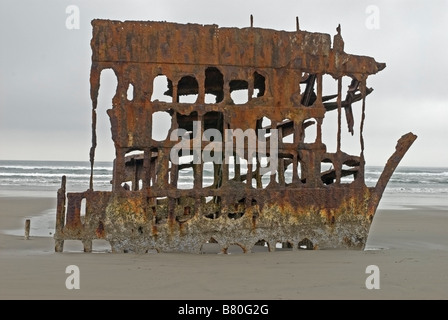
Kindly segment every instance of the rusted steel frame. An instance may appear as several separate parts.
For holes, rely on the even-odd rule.
[[[368,210],[368,215],[373,216],[385,189],[396,168],[403,157],[415,140],[416,140],[417,136],[410,132],[401,137],[397,142],[395,152],[391,155],[386,164],[381,175],[378,180],[375,187],[370,200]]]
[[[214,25],[178,24],[174,23],[125,21],[93,20],[93,36],[91,44],[93,49],[92,62],[129,61],[145,63],[151,62],[164,63],[183,62],[198,65],[223,65],[244,67],[248,65],[261,67],[308,69],[312,74],[325,71],[316,69],[326,65],[325,73],[339,76],[342,69],[346,75],[359,73],[374,74],[383,69],[385,64],[376,62],[373,58],[347,54],[343,51],[344,45],[340,33],[335,34],[333,48],[330,47],[331,43],[329,35],[320,33],[313,33],[299,30],[291,32],[257,28],[225,28]],[[180,40],[184,43],[197,44],[194,52],[185,45],[179,46]],[[149,35],[154,34],[154,30],[159,30],[157,38],[148,38]],[[127,35],[132,35],[132,43],[127,42]],[[208,54],[196,54],[199,52],[207,52]],[[120,45],[121,40],[126,45]]]
[[[365,112],[365,98],[372,90],[366,88],[366,77],[383,69],[385,65],[369,57],[350,55],[344,52],[344,45],[339,25],[331,48],[330,35],[300,31],[288,32],[256,28],[220,28],[215,25],[204,26],[157,22],[128,22],[93,20],[91,79],[92,119],[92,145],[90,151],[91,173],[89,190],[83,193],[69,193],[67,213],[64,220],[65,186],[58,193],[58,207],[57,246],[62,252],[61,239],[78,239],[83,241],[85,251],[92,251],[92,239],[101,238],[109,240],[113,251],[144,251],[154,247],[157,251],[199,252],[204,241],[213,238],[225,253],[230,244],[236,243],[247,253],[259,241],[268,243],[271,252],[277,240],[297,246],[304,241],[331,247],[364,247],[372,218],[386,184],[397,164],[388,164],[376,188],[366,188],[364,181],[364,150],[363,131]],[[260,129],[263,115],[271,119],[270,129],[279,129],[278,165],[267,186],[263,188],[261,178],[266,169],[261,168],[258,157],[254,167],[249,163],[245,174],[237,163],[233,178],[229,179],[228,163],[214,165],[214,180],[211,187],[203,188],[203,164],[174,165],[168,156],[176,141],[155,142],[152,137],[152,114],[158,111],[168,112],[172,118],[171,131],[180,127],[191,131],[194,120],[201,124],[198,134],[201,138],[206,125],[222,132],[226,129]],[[112,69],[119,80],[109,113],[116,150],[114,163],[112,193],[93,192],[93,171],[96,143],[96,112],[100,72],[107,68]],[[361,156],[348,155],[341,150],[341,110],[345,109],[349,131],[353,133],[352,103],[362,99],[363,105],[360,133]],[[337,152],[328,154],[322,141],[321,128],[326,110],[338,109]],[[164,93],[172,97],[171,103],[149,101],[147,95],[153,92],[152,81],[158,73],[168,77],[168,90]],[[329,74],[339,82],[337,96],[322,97],[322,74]],[[179,169],[193,167],[193,187],[187,190],[178,189]],[[231,92],[239,89],[248,89],[248,104],[233,106]],[[305,127],[316,125],[316,141],[304,144]],[[228,154],[221,153],[222,158],[232,155],[248,160],[253,151],[246,146],[243,154],[237,154],[234,145]],[[198,94],[197,102],[187,105],[178,101],[182,94]],[[352,82],[342,102],[342,76],[351,76]],[[195,138],[190,143],[190,153],[199,147],[202,153],[206,144]],[[285,170],[293,162],[293,183],[285,183]],[[204,104],[205,93],[216,94],[216,104]],[[129,102],[124,94],[131,83],[134,87],[134,100]],[[84,221],[80,219],[81,200],[86,198],[87,206]],[[333,162],[334,169],[321,173],[321,162]],[[341,176],[354,175],[354,181],[349,184],[341,183]],[[283,143],[282,138],[294,133],[293,144]],[[142,154],[130,157],[125,156],[132,150],[140,150]],[[259,100],[253,101],[254,88],[260,89]],[[133,190],[127,190],[121,184],[131,180]],[[297,90],[304,81],[307,85],[304,94]],[[265,147],[265,156],[274,151]],[[337,103],[325,102],[337,97]],[[299,164],[302,170],[300,178],[297,171]],[[349,170],[342,169],[344,164],[351,166]],[[256,180],[256,189],[252,185],[252,177]],[[212,197],[212,201],[205,203],[206,197]],[[264,142],[270,145],[271,137]]]

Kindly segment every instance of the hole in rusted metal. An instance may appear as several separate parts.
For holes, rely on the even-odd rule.
[[[277,251],[292,251],[293,247],[293,246],[290,242],[286,241],[282,242],[276,242],[275,246]]]
[[[163,111],[157,111],[152,114],[152,139],[156,141],[163,141],[167,139],[168,133],[171,127],[172,123],[172,119],[171,115],[167,112]]]
[[[216,186],[217,181],[215,181],[215,176],[216,178],[215,171],[215,166],[213,162],[205,162],[203,165],[202,188],[210,187],[215,188]]]
[[[249,99],[248,86],[248,82],[244,80],[233,80],[229,82],[230,88],[230,95],[233,102],[233,103],[238,105],[247,103]]]
[[[257,241],[252,248],[252,252],[269,252],[270,250],[268,242],[263,239]]]
[[[293,143],[294,141],[294,129],[295,129],[294,125],[294,121],[290,119],[284,119],[282,122],[277,125],[277,129],[281,130],[281,134],[282,142],[285,143]]]
[[[129,190],[136,191],[143,189],[143,172],[144,150],[133,150],[126,153],[124,157],[125,163],[125,172],[124,181],[120,184],[125,190]]]
[[[341,183],[350,183],[354,182],[357,176],[359,167],[356,165],[347,165],[345,162],[342,166],[341,171]]]
[[[134,98],[134,86],[130,83],[129,83],[127,91],[127,100],[131,102]]]
[[[223,76],[219,69],[215,67],[208,67],[205,71],[205,82],[204,86],[205,90],[205,103],[210,104],[219,103],[223,101],[224,95],[224,87],[223,89],[224,83]]]
[[[177,188],[182,189],[193,189],[194,185],[193,183],[194,179],[193,161],[192,156],[183,156],[179,158],[180,162],[178,168],[178,181]]]
[[[264,96],[266,87],[265,86],[265,77],[259,73],[255,71],[253,75],[254,77],[254,91],[252,97],[252,98],[256,98]]]
[[[240,254],[245,253],[245,249],[243,245],[238,243],[233,243],[226,248],[228,249],[223,252],[226,254]]]
[[[82,224],[86,223],[85,222],[86,215],[87,209],[87,202],[86,198],[84,198],[81,200],[80,207],[80,219]]]
[[[316,125],[317,121],[313,118],[312,118],[304,121],[303,120],[302,126],[304,133],[304,135],[303,142],[311,144],[316,142],[317,134],[317,127]]]
[[[197,101],[198,95],[198,88],[199,88],[197,80],[192,76],[183,76],[178,83],[178,99],[177,99],[179,103],[194,103]]]
[[[115,149],[111,134],[111,126],[110,119],[107,112],[113,108],[113,97],[117,94],[118,80],[116,74],[112,69],[108,68],[109,69],[103,69],[100,74],[100,81],[101,85],[98,94],[98,102],[96,110],[96,137],[97,141],[96,154],[99,155],[105,159],[114,159],[115,155]]]
[[[231,219],[237,219],[241,218],[244,214],[244,211],[240,212],[238,212],[228,213],[228,217]]]
[[[312,250],[314,249],[314,245],[312,241],[311,241],[307,238],[303,238],[298,244],[298,249],[308,250]]]
[[[326,158],[322,160],[321,165],[321,178],[322,182],[326,185],[329,185],[335,182],[336,176],[336,171],[333,163],[331,159],[327,158]]]
[[[153,92],[151,97],[151,101],[159,101],[171,103],[173,102],[173,100],[172,96],[168,95],[170,92],[170,88],[172,88],[172,84],[171,80],[166,77],[168,76],[163,75],[159,75],[154,78],[153,83]]]

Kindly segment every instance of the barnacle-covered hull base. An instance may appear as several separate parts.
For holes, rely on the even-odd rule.
[[[264,201],[263,205],[254,204],[263,201],[258,197],[253,200],[253,203],[236,213],[234,208],[216,208],[216,206],[204,204],[194,209],[194,214],[190,217],[179,215],[161,224],[156,224],[152,215],[144,211],[141,198],[115,197],[106,211],[106,227],[109,234],[105,237],[111,242],[112,251],[123,252],[129,251],[144,252],[153,249],[163,252],[183,252],[200,253],[204,243],[216,241],[222,252],[226,252],[230,245],[236,244],[245,252],[251,252],[254,245],[265,244],[270,251],[275,249],[277,243],[286,244],[292,248],[303,248],[303,243],[308,249],[325,248],[363,248],[366,241],[372,217],[356,213],[366,211],[369,189],[354,198],[348,194],[353,193],[347,188],[347,199],[334,208],[328,207],[324,208],[311,204],[306,206],[297,204],[297,201]],[[292,190],[288,192],[269,192],[270,198],[281,199],[286,196],[290,199],[297,199],[297,193]],[[219,216],[214,218],[204,215],[203,211],[220,212]],[[302,195],[314,195],[322,190],[311,190]],[[175,211],[184,211],[183,207],[178,208],[174,207]],[[156,207],[164,212],[163,206]]]

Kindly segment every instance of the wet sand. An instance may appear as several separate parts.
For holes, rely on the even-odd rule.
[[[339,299],[345,300],[396,299],[448,299],[448,211],[446,207],[413,207],[396,210],[383,209],[377,211],[365,250],[309,250],[243,253],[235,247],[229,255],[217,254],[204,254],[150,253],[142,255],[109,253],[104,250],[106,242],[94,241],[94,253],[83,253],[81,243],[77,241],[66,241],[65,253],[55,253],[52,236],[34,236],[32,232],[29,240],[25,240],[23,234],[5,234],[5,230],[23,229],[26,217],[31,219],[31,226],[42,211],[55,208],[56,200],[51,198],[0,197],[0,235],[0,300],[17,299],[23,300],[40,299],[114,299],[209,300],[268,300]],[[66,267],[70,265],[78,265],[80,273],[80,290],[68,290],[65,285],[67,277]],[[379,289],[366,289],[366,279],[371,275],[365,271],[370,264],[379,267]]]

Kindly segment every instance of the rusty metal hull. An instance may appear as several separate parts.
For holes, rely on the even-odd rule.
[[[366,98],[374,89],[367,87],[367,77],[385,69],[385,64],[366,56],[346,54],[339,26],[332,42],[329,35],[298,30],[291,32],[257,28],[220,28],[214,25],[177,24],[173,23],[94,20],[92,42],[91,92],[92,106],[92,146],[90,150],[91,173],[89,190],[79,193],[66,193],[65,176],[58,194],[55,240],[55,251],[62,253],[65,239],[82,240],[86,252],[92,251],[92,241],[99,238],[109,241],[113,252],[146,252],[154,249],[160,252],[183,252],[200,253],[205,243],[216,242],[224,253],[233,244],[239,245],[244,252],[252,252],[255,245],[265,244],[273,252],[278,242],[293,249],[344,248],[364,249],[375,212],[388,181],[402,158],[416,138],[412,133],[402,136],[375,187],[367,187],[364,180],[364,129]],[[119,80],[111,108],[107,110],[116,153],[110,191],[93,191],[98,91],[100,87],[100,74],[105,69],[112,69]],[[336,151],[329,153],[321,135],[327,112],[337,112]],[[350,134],[359,129],[360,153],[355,155],[344,153],[341,143],[342,117],[343,111]],[[188,137],[182,153],[200,159],[181,163],[175,161],[181,135],[176,135],[179,129]],[[164,139],[156,138],[157,113],[163,113],[171,119]],[[165,101],[153,98],[155,78],[162,75],[167,78]],[[337,80],[334,94],[324,95],[324,83],[327,76]],[[362,113],[358,129],[355,125],[352,106],[361,101]],[[188,188],[181,187],[180,176],[187,171],[191,173]],[[213,172],[213,181],[207,185],[204,181],[207,169]],[[246,95],[244,102],[237,101],[233,94],[238,91]],[[342,86],[345,79],[350,81],[344,98]],[[240,141],[229,133],[245,133]],[[212,139],[206,132],[219,136]],[[184,95],[193,98],[185,102]],[[130,98],[126,92],[134,90]],[[343,177],[352,177],[348,183]],[[86,203],[84,213],[81,204]]]
[[[217,208],[215,204],[192,206],[189,216],[185,214],[185,205],[175,205],[173,209],[176,214],[173,219],[168,218],[168,204],[147,207],[147,197],[142,193],[132,193],[114,194],[106,192],[92,192],[82,195],[89,199],[108,198],[107,202],[88,211],[82,224],[78,212],[68,211],[74,215],[66,217],[68,222],[63,229],[56,233],[55,238],[58,242],[65,239],[77,239],[85,242],[85,251],[91,251],[91,241],[95,239],[105,239],[109,241],[113,252],[134,252],[143,253],[153,249],[162,252],[183,252],[200,253],[203,245],[213,239],[218,243],[222,251],[226,252],[228,247],[233,244],[239,245],[244,252],[251,252],[253,246],[262,241],[267,243],[270,251],[275,250],[276,242],[289,243],[292,248],[299,248],[299,244],[306,239],[313,244],[311,249],[324,248],[352,248],[361,249],[365,244],[370,226],[373,217],[365,214],[372,190],[368,188],[361,190],[347,186],[343,192],[344,198],[335,199],[336,193],[339,198],[342,191],[317,189],[279,191],[269,190],[256,194],[256,199],[266,198],[287,199],[280,204],[276,201],[264,201],[264,205],[253,204],[244,209],[241,215],[236,215],[233,208]],[[221,213],[216,218],[205,215],[206,211]],[[311,200],[316,198],[325,200],[322,204]],[[159,222],[157,217],[162,217]]]

